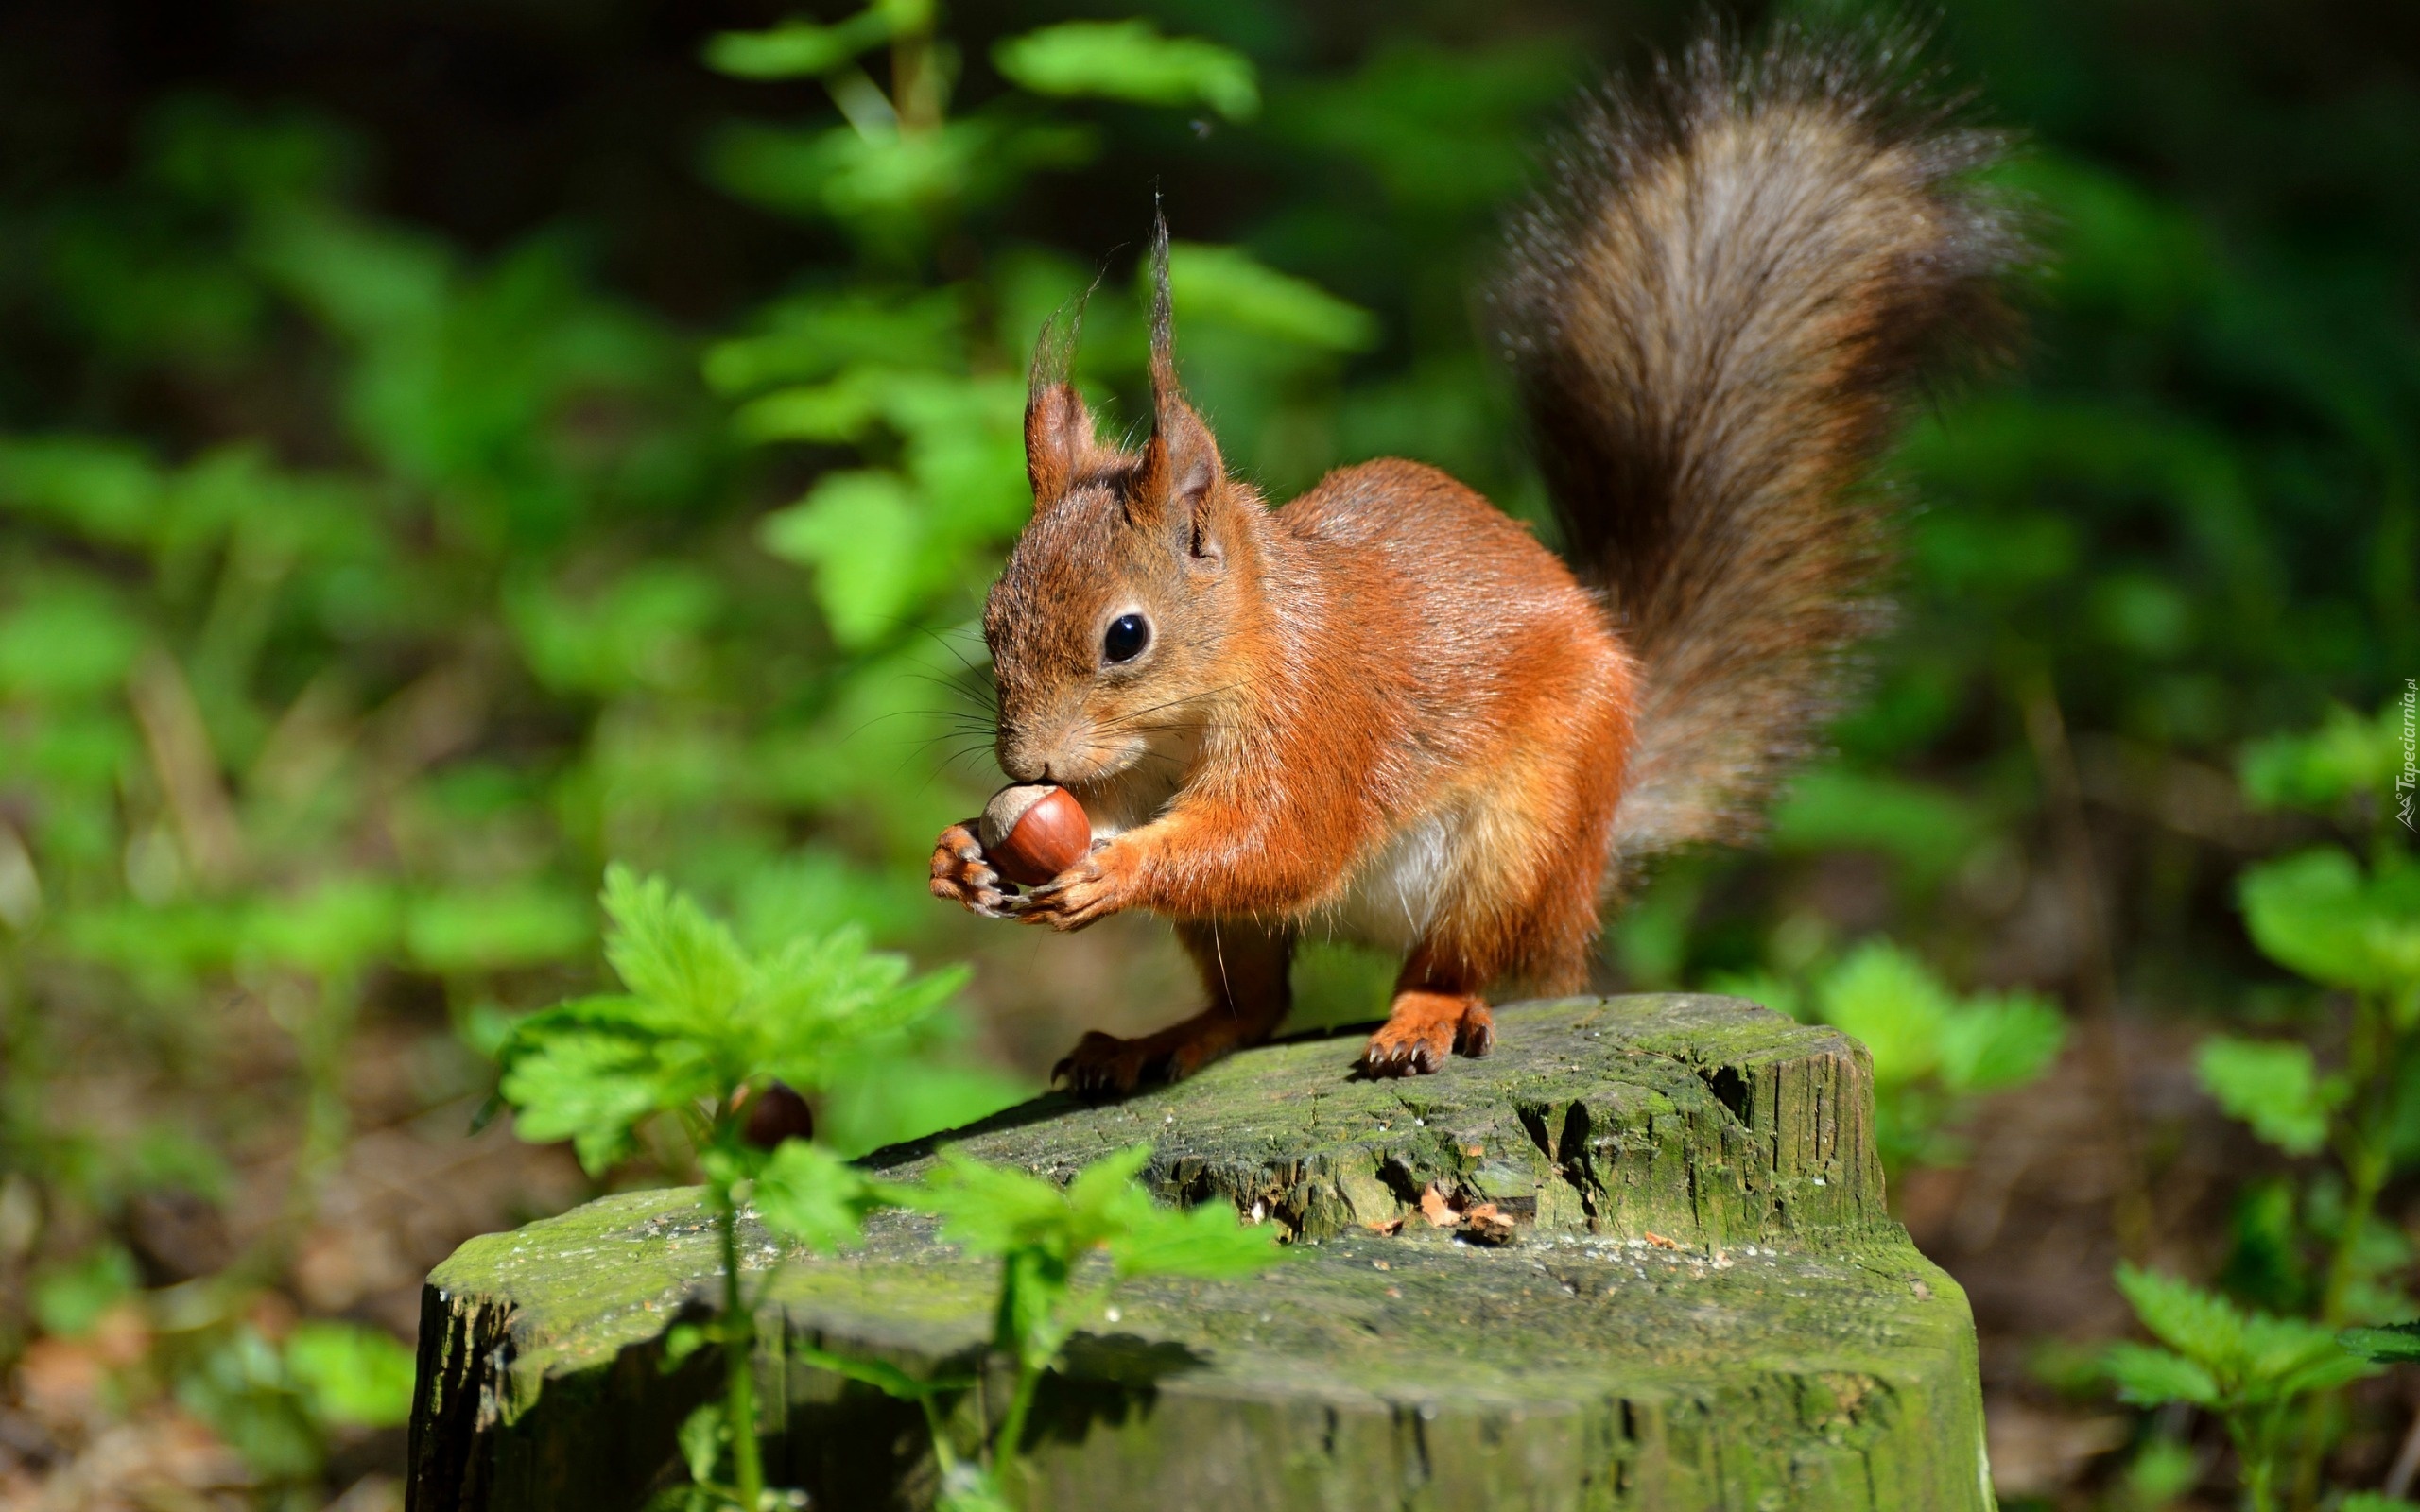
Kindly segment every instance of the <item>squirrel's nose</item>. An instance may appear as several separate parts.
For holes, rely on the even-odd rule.
[[[1037,761],[1028,743],[1005,736],[998,743],[996,753],[1002,771],[1015,782],[1023,783],[1047,780],[1048,765],[1046,761]]]

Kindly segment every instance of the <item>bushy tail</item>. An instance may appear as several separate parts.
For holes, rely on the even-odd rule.
[[[1846,652],[1882,623],[1878,580],[1889,557],[1882,501],[1865,475],[1924,373],[1938,357],[1998,330],[1997,277],[2022,249],[2005,214],[1971,179],[1998,150],[1996,138],[1949,126],[1945,108],[1926,103],[1899,39],[1823,43],[1787,32],[1757,52],[1703,41],[1637,91],[1609,90],[1589,103],[1548,163],[1551,185],[1516,217],[1493,307],[1533,427],[1542,466],[1577,569],[1603,589],[1645,675],[1638,743],[1616,833],[1623,859],[1753,832],[1765,798],[1840,704]]]

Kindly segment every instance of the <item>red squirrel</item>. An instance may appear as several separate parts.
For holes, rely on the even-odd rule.
[[[1019,896],[986,863],[971,820],[943,832],[932,858],[931,891],[978,913],[1069,931],[1133,908],[1171,919],[1210,999],[1194,1017],[1137,1040],[1088,1032],[1053,1074],[1091,1097],[1180,1077],[1273,1033],[1289,1010],[1288,959],[1304,935],[1322,931],[1404,954],[1391,1010],[1359,1062],[1375,1076],[1426,1074],[1492,1046],[1491,987],[1516,981],[1549,994],[1582,988],[1610,885],[1645,856],[1751,833],[1763,799],[1840,704],[1843,652],[1877,627],[1886,519],[1867,473],[1933,360],[1996,329],[1998,279],[2021,249],[2003,209],[1973,180],[1996,146],[1927,104],[1895,54],[1788,35],[1756,52],[1703,42],[1640,88],[1594,99],[1547,162],[1551,183],[1514,218],[1489,309],[1520,390],[1566,556],[1436,468],[1392,458],[1343,468],[1278,508],[1226,471],[1209,426],[1184,398],[1172,354],[1165,222],[1153,245],[1152,431],[1138,454],[1102,442],[1067,374],[1070,344],[1046,326],[1032,369],[1025,435],[1035,509],[985,606],[998,696],[995,755],[1011,779],[1070,788],[1099,836],[1084,860]]]

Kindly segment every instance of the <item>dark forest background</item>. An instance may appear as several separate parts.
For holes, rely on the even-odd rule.
[[[1439,463],[1530,519],[1543,502],[1475,312],[1499,217],[1576,89],[1685,43],[1691,5],[1165,3],[1115,10],[886,0],[845,47],[774,4],[183,2],[0,7],[0,1503],[31,1506],[395,1505],[420,1276],[464,1237],[563,1208],[596,1190],[566,1154],[475,1125],[514,1016],[599,980],[594,893],[609,859],[669,874],[762,940],[847,924],[923,962],[975,965],[951,1025],[882,1047],[818,1106],[822,1136],[851,1154],[1026,1096],[1084,1027],[1137,1031],[1187,1007],[1183,962],[1148,919],[1054,939],[963,918],[923,896],[930,838],[998,781],[969,716],[980,593],[1027,507],[1016,429],[1026,350],[1046,313],[1096,281],[1080,374],[1131,424],[1143,359],[1134,268],[1157,196],[1173,228],[1180,359],[1232,462],[1283,498],[1336,464],[1393,453]],[[1870,692],[1778,812],[1767,847],[1672,864],[1607,932],[1605,985],[1731,989],[1850,1028],[1873,1047],[1898,1206],[1975,1302],[2004,1504],[2228,1505],[2258,1446],[2238,1432],[2268,1397],[2111,1279],[2123,1260],[2313,1331],[2408,1320],[2420,1209],[2420,883],[2398,802],[2420,618],[2420,8],[2244,0],[1952,0],[1931,23],[1930,56],[2017,148],[1996,177],[2043,249],[2018,292],[2030,330],[2011,361],[1929,407],[1888,469],[1909,506],[1897,629],[1871,651]],[[2278,1504],[2411,1487],[2420,1387],[2408,1366],[2338,1391],[2292,1390]],[[1322,946],[1298,968],[1305,1025],[1378,1012],[1390,963]],[[2145,1327],[2212,1383],[2170,1392],[2104,1347]],[[1727,11],[1732,26],[1860,24],[1855,4]],[[1060,22],[1139,17],[1121,51]],[[668,1155],[613,1180],[679,1177]]]

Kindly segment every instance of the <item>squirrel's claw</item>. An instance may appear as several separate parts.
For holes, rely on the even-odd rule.
[[[1051,1072],[1051,1084],[1064,1083],[1070,1092],[1081,1100],[1094,1101],[1125,1096],[1145,1083],[1172,1080],[1168,1054],[1152,1040],[1125,1040],[1098,1031],[1088,1031],[1071,1053],[1056,1063]]]
[[[958,902],[981,918],[1010,918],[1017,901],[987,860],[974,832],[974,820],[967,820],[944,830],[939,840],[931,862],[929,889],[936,898]]]
[[[1024,896],[1005,902],[1009,915],[1025,923],[1045,925],[1063,932],[1078,931],[1122,908],[1121,888],[1115,873],[1102,860],[1109,852],[1098,847],[1093,853],[1048,882],[1033,887]]]
[[[1358,1067],[1363,1074],[1376,1079],[1433,1074],[1443,1069],[1451,1053],[1475,1057],[1485,1056],[1493,1048],[1493,1016],[1485,1002],[1473,995],[1413,990],[1397,994],[1387,1022],[1369,1040]]]

